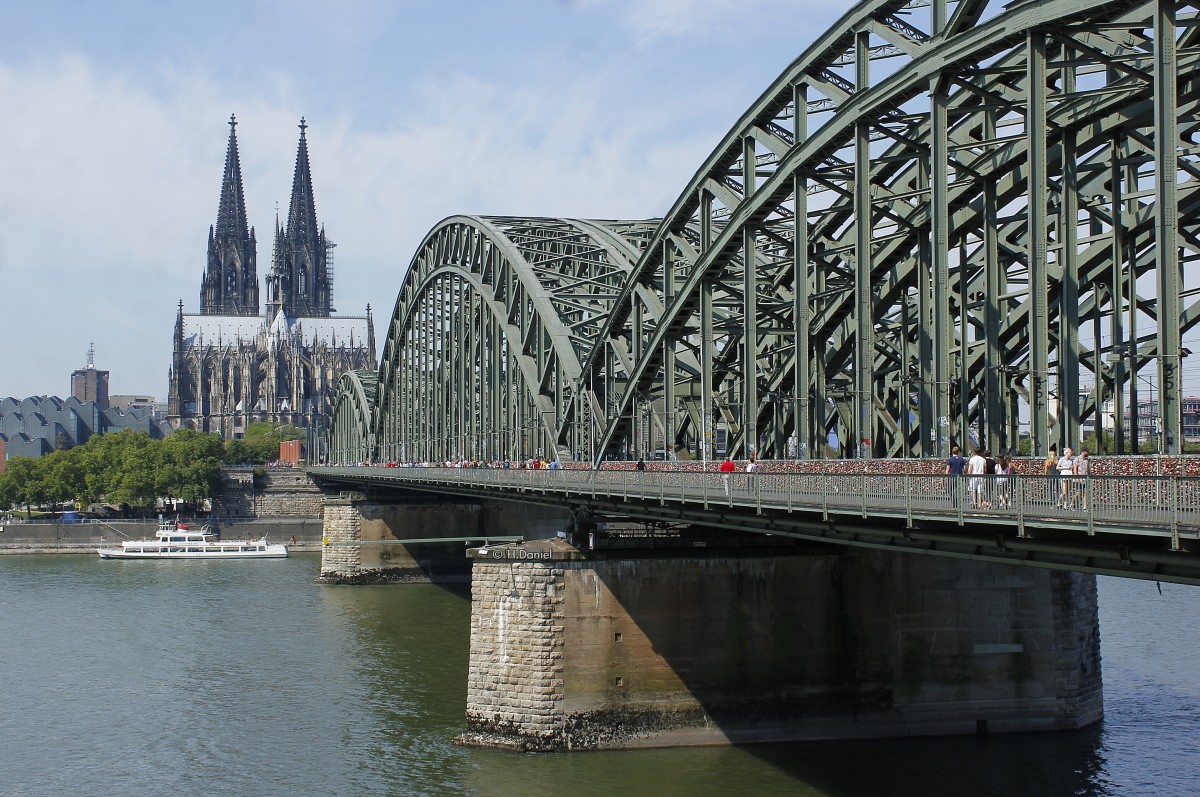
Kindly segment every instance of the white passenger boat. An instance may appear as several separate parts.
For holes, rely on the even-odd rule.
[[[170,559],[283,558],[288,556],[288,546],[284,544],[270,544],[265,537],[258,540],[219,540],[207,525],[198,530],[192,530],[185,524],[163,519],[160,523],[154,540],[123,541],[120,548],[98,548],[98,554],[105,559]]]

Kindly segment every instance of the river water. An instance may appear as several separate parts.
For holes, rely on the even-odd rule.
[[[111,562],[88,556],[0,556],[0,797],[188,795],[611,795],[923,795],[1192,795],[1200,792],[1197,742],[1200,738],[1200,588],[1113,579],[1100,580],[1106,716],[1103,724],[1080,732],[973,737],[533,755],[461,748],[450,743],[463,725],[469,622],[467,590],[425,585],[346,587],[316,585],[320,557],[301,553],[285,560],[254,562]]]

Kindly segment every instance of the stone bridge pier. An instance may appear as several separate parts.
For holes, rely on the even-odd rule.
[[[488,536],[523,536],[526,540],[551,537],[564,528],[570,519],[565,510],[505,501],[449,501],[443,496],[404,495],[380,497],[353,491],[325,496],[322,525],[322,555],[319,581],[326,583],[465,582],[471,578],[471,563],[467,556],[468,544],[461,538],[472,538],[474,546]]]
[[[1095,577],[1090,575],[857,548],[796,550],[778,553],[707,549],[636,554],[580,551],[559,540],[474,549],[467,725],[462,744],[545,751],[1080,728],[1103,718]]]

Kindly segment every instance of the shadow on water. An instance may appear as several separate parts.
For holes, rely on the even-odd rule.
[[[1028,795],[1115,795],[1096,782],[1104,766],[1099,725],[1076,731],[990,735],[974,737],[937,737],[862,741],[759,745],[746,748],[758,758],[825,795],[887,794],[892,797],[943,795],[987,795],[1021,797]]]
[[[951,795],[1124,797],[1133,794],[1185,794],[1186,775],[1146,782],[1137,762],[1128,763],[1128,734],[1149,731],[1144,725],[1131,731],[1098,724],[1080,731],[823,742],[785,743],[547,754],[523,754],[457,747],[450,741],[463,730],[469,648],[470,602],[468,585],[405,585],[321,587],[319,604],[336,636],[350,647],[353,686],[337,710],[348,717],[331,742],[348,765],[343,770],[348,793],[411,795],[470,794],[492,797],[551,795],[610,795],[740,794],[851,797],[862,795]],[[1117,689],[1115,703],[1134,701],[1121,709],[1122,722],[1138,722],[1137,689]],[[1145,745],[1161,749],[1166,738]],[[1169,695],[1159,695],[1155,702],[1169,702]],[[1113,752],[1122,768],[1114,772]]]
[[[655,705],[655,695],[676,689],[695,700],[703,714],[698,724],[710,723],[727,735],[798,721],[809,728],[820,727],[826,717],[835,724],[890,707],[890,697],[870,684],[892,685],[890,672],[870,670],[880,653],[860,657],[854,617],[886,638],[888,632],[864,608],[889,605],[888,593],[900,588],[861,569],[854,583],[841,584],[837,569],[823,582],[818,571],[804,586],[783,571],[758,572],[753,564],[731,576],[718,565],[695,586],[696,571],[641,571],[636,561],[598,569],[595,599],[599,627],[577,642],[615,651],[625,644],[629,652],[613,652],[599,675],[608,679],[596,692],[606,696],[607,706],[584,721],[617,728],[612,738],[619,744],[622,724],[658,736],[657,721],[670,739],[674,720]],[[590,754],[620,762],[625,769],[642,762],[666,764],[670,779],[647,772],[638,775],[639,789],[656,782],[669,793],[682,793],[679,770],[667,763],[690,761],[698,794],[720,782],[740,792],[839,795],[946,795],[1111,794],[1100,782],[1104,766],[1100,725],[1077,731],[836,741],[738,744],[725,748]],[[818,607],[797,617],[777,608],[789,605]],[[698,722],[686,705],[679,712],[683,728]],[[797,693],[796,684],[820,685],[813,698]],[[646,692],[620,691],[645,684]]]
[[[484,750],[470,751],[473,770],[465,781],[468,793],[500,797],[527,795],[683,795],[793,795],[819,797],[861,797],[865,795],[945,797],[1027,797],[1031,795],[1085,795],[1092,797],[1115,797],[1133,792],[1109,789],[1101,783],[1100,729],[1073,732],[982,737],[768,744],[541,754],[518,754]]]

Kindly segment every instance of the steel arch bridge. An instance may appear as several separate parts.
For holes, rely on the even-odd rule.
[[[1183,335],[1200,320],[1196,273],[1200,203],[1200,20],[1194,3],[1099,1],[879,0],[859,4],[813,43],[739,118],[661,219],[621,222],[453,216],[431,230],[411,261],[391,319],[373,403],[352,378],[344,380],[329,438],[333,460],[347,461],[366,446],[373,460],[491,459],[500,457],[711,456],[717,448],[740,457],[943,456],[952,442],[977,441],[997,451],[1015,448],[1018,426],[1027,422],[1034,453],[1078,439],[1081,422],[1112,412],[1118,453],[1138,439],[1139,382],[1155,376],[1155,423],[1173,453],[1182,445]]]

